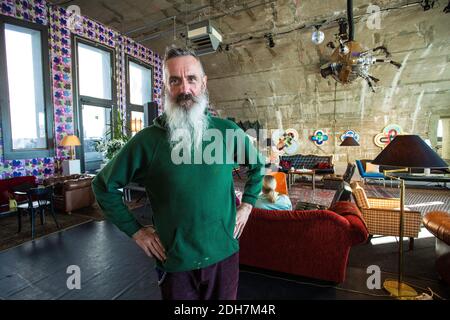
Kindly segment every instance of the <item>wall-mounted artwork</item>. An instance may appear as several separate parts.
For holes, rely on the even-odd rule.
[[[328,142],[328,135],[326,135],[324,131],[319,129],[320,130],[316,130],[310,139],[318,146],[319,146],[323,145],[327,140]]]
[[[272,134],[272,140],[273,144],[272,146],[272,150],[280,155],[293,155],[297,153],[299,146],[299,136],[298,132],[294,129],[286,129],[288,130],[276,129]]]
[[[383,129],[381,133],[377,134],[374,138],[374,141],[375,145],[381,148],[384,148],[398,135],[404,134],[403,130],[399,125],[395,124],[390,124]]]
[[[357,131],[352,130],[348,130],[340,137],[341,141],[344,141],[345,138],[349,136],[352,137],[358,142],[360,141],[360,137],[358,133],[355,132]]]

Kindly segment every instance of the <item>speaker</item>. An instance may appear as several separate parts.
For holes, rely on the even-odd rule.
[[[158,117],[158,106],[157,102],[153,102],[155,101],[147,103],[144,107],[144,128],[153,124],[153,120],[157,117]]]

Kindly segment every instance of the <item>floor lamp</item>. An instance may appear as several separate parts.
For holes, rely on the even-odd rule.
[[[356,139],[355,140],[353,136],[348,136],[347,135],[340,145],[341,146],[351,147],[356,146],[360,146],[360,145]],[[347,152],[347,163],[349,163],[349,158],[348,149]]]
[[[376,158],[372,162],[373,164],[403,168],[447,168],[448,164],[417,135],[399,135],[394,138]],[[414,289],[403,282],[403,242],[404,220],[405,185],[404,180],[395,175],[389,177],[400,181],[400,199],[399,244],[398,271],[398,280],[386,279],[383,286],[392,295],[400,299],[406,299],[417,295]]]

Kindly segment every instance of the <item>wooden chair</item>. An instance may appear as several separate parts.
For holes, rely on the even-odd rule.
[[[28,200],[24,203],[17,205],[18,213],[18,232],[21,232],[22,223],[21,218],[23,213],[27,213],[30,215],[31,225],[31,231],[32,239],[34,239],[35,233],[35,219],[36,213],[40,214],[41,225],[45,224],[45,210],[49,210],[54,220],[56,225],[59,230],[60,226],[55,215],[53,204],[53,186],[46,186],[48,187],[36,188],[31,188],[26,191],[16,191],[14,195],[26,195]]]

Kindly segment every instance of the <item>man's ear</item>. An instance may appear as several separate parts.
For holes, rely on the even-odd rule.
[[[202,84],[206,90],[207,79],[207,75],[204,75],[202,80]]]

